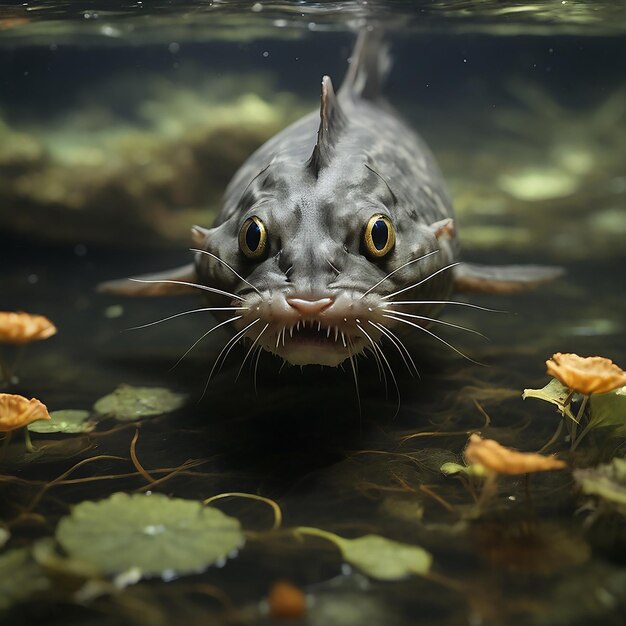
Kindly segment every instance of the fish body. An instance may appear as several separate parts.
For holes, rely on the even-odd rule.
[[[307,115],[270,139],[246,160],[227,187],[222,210],[210,230],[196,226],[191,230],[196,247],[193,265],[174,272],[145,278],[130,290],[116,281],[104,286],[108,290],[149,294],[191,288],[204,290],[217,310],[223,324],[236,330],[226,349],[239,339],[250,339],[250,352],[257,346],[293,364],[338,365],[370,348],[380,362],[387,359],[380,345],[384,340],[407,361],[411,358],[400,336],[400,330],[427,329],[456,286],[476,291],[515,291],[555,277],[559,270],[529,266],[489,269],[461,264],[452,205],[441,174],[429,147],[386,102],[379,89],[389,65],[385,46],[376,34],[360,35],[346,79],[336,95],[330,77],[322,78],[320,110]]]

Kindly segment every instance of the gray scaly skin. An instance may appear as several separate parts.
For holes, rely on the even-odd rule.
[[[335,366],[369,347],[380,353],[377,344],[384,338],[406,357],[396,333],[412,324],[428,327],[428,319],[436,315],[456,286],[475,291],[515,291],[550,279],[559,273],[555,268],[521,267],[490,269],[457,263],[459,248],[453,223],[453,208],[441,174],[428,147],[376,92],[387,64],[385,50],[376,34],[360,36],[345,83],[335,96],[330,78],[323,77],[320,112],[313,112],[282,131],[253,153],[235,174],[225,193],[223,208],[211,230],[194,226],[193,237],[197,247],[194,265],[172,274],[155,275],[129,289],[116,280],[104,285],[104,290],[145,295],[185,288],[181,283],[193,283],[233,294],[232,311],[219,313],[224,320],[232,319],[237,335],[295,365],[316,364]],[[364,249],[364,229],[373,215],[386,215],[395,230],[395,246],[383,258],[372,258]],[[260,218],[267,232],[266,250],[260,259],[247,258],[238,245],[240,231],[248,218]],[[210,292],[206,295],[214,307],[225,307],[224,294]],[[394,305],[397,301],[428,301],[424,304]]]

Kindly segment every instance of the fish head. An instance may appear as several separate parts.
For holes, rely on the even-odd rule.
[[[196,269],[202,283],[236,295],[232,303],[240,317],[233,323],[241,337],[295,365],[318,364],[336,366],[368,349],[376,352],[383,336],[394,338],[393,299],[418,289],[422,297],[431,293],[441,297],[450,294],[452,278],[443,274],[429,278],[448,263],[451,251],[442,251],[443,235],[449,225],[426,225],[410,218],[410,210],[401,208],[372,165],[362,161],[340,164],[313,177],[309,171],[299,171],[287,164],[276,164],[264,170],[263,183],[249,188],[238,209],[212,230],[198,230],[199,249],[196,255]]]

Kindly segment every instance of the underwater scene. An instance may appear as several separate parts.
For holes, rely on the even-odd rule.
[[[295,624],[318,626],[492,626],[621,625],[626,622],[626,355],[626,3],[594,0],[347,0],[341,1],[143,0],[32,1],[0,4],[0,624],[129,626]]]

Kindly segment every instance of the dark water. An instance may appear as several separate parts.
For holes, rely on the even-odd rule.
[[[232,498],[215,504],[250,531],[245,548],[224,566],[168,582],[150,580],[83,602],[65,584],[28,597],[0,617],[8,624],[75,624],[270,623],[260,604],[274,581],[286,578],[309,594],[305,624],[623,624],[626,613],[626,536],[623,518],[613,514],[589,524],[570,471],[500,479],[497,498],[478,518],[464,519],[474,500],[460,481],[440,474],[441,463],[459,459],[471,429],[521,450],[538,450],[553,433],[559,418],[549,405],[521,398],[522,389],[546,384],[544,361],[556,351],[605,356],[625,365],[626,177],[626,85],[624,71],[626,15],[619,2],[547,2],[531,6],[504,2],[214,3],[34,3],[0,7],[0,309],[43,313],[58,325],[59,335],[27,348],[10,393],[39,398],[51,409],[86,409],[121,384],[165,387],[188,394],[188,405],[175,413],[120,425],[108,419],[89,435],[32,435],[34,444],[48,451],[34,459],[23,451],[19,432],[3,451],[1,512],[12,533],[4,552],[52,535],[72,503],[146,489],[149,482],[135,471],[129,451],[134,435],[139,462],[151,473],[195,460],[203,463],[148,487],[169,496],[198,500],[225,492],[247,492],[275,500],[281,506],[284,531],[270,532],[272,511],[259,502]],[[373,363],[359,362],[360,413],[351,371],[287,368],[262,354],[256,378],[248,366],[235,381],[245,350],[235,350],[203,396],[207,376],[228,335],[212,335],[172,370],[179,357],[207,328],[210,321],[191,315],[133,332],[127,329],[198,306],[194,298],[129,300],[95,294],[94,286],[106,279],[168,268],[188,262],[188,227],[195,222],[209,225],[232,172],[258,144],[317,103],[320,76],[328,72],[339,83],[355,37],[350,30],[370,23],[384,26],[393,45],[394,67],[386,89],[391,101],[412,121],[436,153],[454,197],[464,258],[483,263],[544,263],[564,266],[567,275],[547,287],[514,296],[473,296],[468,302],[507,311],[499,314],[450,306],[442,319],[480,331],[490,339],[443,327],[441,337],[484,366],[477,365],[433,340],[416,342],[412,349],[422,380],[408,377],[400,360],[391,359],[402,402],[389,378],[387,395]],[[384,583],[345,568],[338,550],[323,540],[295,541],[289,527],[318,527],[350,538],[372,533],[429,550],[435,559],[431,575]],[[624,442],[597,435],[570,457],[565,440],[552,447],[574,466],[594,465],[624,453]],[[75,469],[70,477],[93,479],[50,487],[38,500],[38,490],[80,461],[97,455],[113,455]]]

